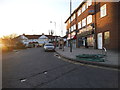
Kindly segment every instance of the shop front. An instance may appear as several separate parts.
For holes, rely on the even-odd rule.
[[[78,48],[83,47],[87,48],[90,47],[94,47],[94,35],[93,30],[91,26],[87,26],[86,28],[83,28],[80,30],[79,31],[77,34],[77,43],[78,45],[77,46]]]
[[[72,44],[73,49],[74,48],[76,48],[76,32],[72,32],[70,36],[70,34],[68,34],[67,41],[67,46],[70,47],[70,40]],[[71,35],[71,39],[70,37]]]

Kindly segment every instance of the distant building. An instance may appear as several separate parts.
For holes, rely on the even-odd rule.
[[[66,23],[66,27],[67,31],[66,30],[67,40],[68,44],[71,38],[72,42],[72,44],[78,48],[81,47],[86,47],[86,44],[89,47],[91,47],[99,49],[103,49],[103,47],[104,47],[111,50],[118,49],[118,30],[120,26],[119,24],[120,18],[120,11],[119,13],[120,7],[120,2],[91,2],[95,0],[83,0],[85,1],[81,3],[78,8],[77,7],[71,15],[65,22]],[[71,33],[70,30],[70,26],[71,28]],[[70,20],[71,17],[71,22]]]
[[[40,35],[26,35],[24,34],[19,36],[16,38],[24,44],[24,45],[28,46],[28,45],[33,43],[34,44],[38,44],[42,46],[43,45],[46,43],[53,42],[55,41],[55,36],[56,38],[60,36],[45,35],[44,34]]]

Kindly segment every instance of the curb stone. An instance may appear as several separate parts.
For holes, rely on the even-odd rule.
[[[112,65],[100,63],[88,61],[79,60],[72,58],[67,57],[61,54],[56,51],[57,55],[58,54],[63,58],[73,61],[85,64],[97,65],[98,66],[106,67],[118,69],[120,68],[120,66],[114,65]]]

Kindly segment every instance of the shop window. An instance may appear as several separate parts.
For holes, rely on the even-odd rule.
[[[103,17],[107,15],[106,12],[106,4],[104,4],[100,9],[100,16]]]
[[[105,44],[109,44],[110,40],[110,32],[108,31],[104,33],[104,42]]]
[[[88,47],[89,46],[93,46],[94,45],[94,41],[93,36],[91,36],[87,38]]]

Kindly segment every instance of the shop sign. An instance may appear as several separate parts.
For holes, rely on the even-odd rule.
[[[71,35],[72,40],[76,34],[76,32],[73,32]]]
[[[88,32],[83,32],[79,35],[82,36],[86,36],[92,34],[92,31],[86,31]]]
[[[71,39],[70,38],[70,34],[68,34],[67,40]]]
[[[89,6],[88,9],[88,13],[89,15],[93,15],[95,13],[94,6]]]
[[[79,30],[78,34],[87,33],[92,31],[93,29],[94,28],[90,25],[85,28],[81,28],[83,29]]]
[[[72,32],[71,35],[71,39],[77,39],[76,38],[76,32]],[[70,38],[70,34],[68,34],[67,40],[69,40]]]
[[[93,29],[94,28],[90,25],[88,26],[87,27],[87,31],[89,31]]]

